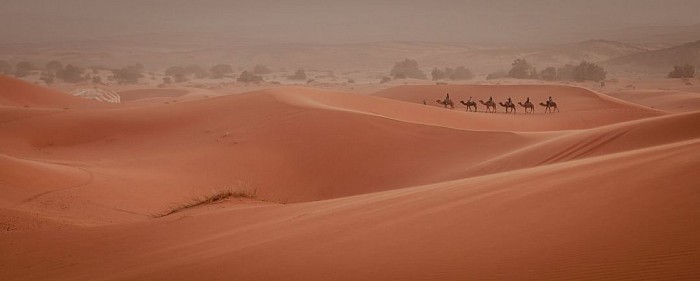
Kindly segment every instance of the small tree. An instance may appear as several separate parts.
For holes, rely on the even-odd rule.
[[[253,74],[257,74],[259,75],[272,73],[272,70],[266,66],[264,65],[259,64],[255,66],[252,71]]]
[[[674,66],[674,70],[669,73],[668,76],[670,78],[693,78],[695,74],[695,65],[686,64],[684,65],[678,65]]]
[[[556,68],[552,67],[548,67],[541,71],[540,76],[541,79],[549,81],[553,81],[557,79],[557,72]]]
[[[26,61],[21,61],[16,64],[15,69],[15,76],[18,77],[24,77],[28,75],[29,75],[30,71],[34,70],[36,68],[32,64]]]
[[[417,60],[406,59],[396,63],[390,72],[390,75],[395,79],[403,79],[407,78],[422,79],[426,79],[427,77],[425,73],[420,70]]]
[[[83,81],[84,78],[82,76],[83,70],[80,68],[69,64],[64,68],[60,70],[56,73],[56,76],[66,82],[71,83],[77,83]]]
[[[144,67],[140,64],[136,64],[134,65],[130,65],[120,69],[112,70],[114,75],[114,79],[119,83],[124,84],[133,84],[138,83],[138,79],[143,77],[143,73]]]
[[[434,81],[440,80],[445,78],[445,72],[437,68],[434,68],[431,72],[431,74],[432,80],[436,80]]]
[[[302,69],[298,69],[293,75],[289,76],[288,75],[288,79],[293,80],[306,80],[307,78],[307,76],[304,70]]]
[[[233,73],[233,69],[231,65],[227,64],[218,64],[210,68],[211,78],[218,79],[222,78],[227,74]]]
[[[176,66],[168,68],[165,72],[165,75],[173,77],[174,81],[178,83],[187,81],[188,72],[182,67]]]
[[[600,81],[604,80],[607,74],[603,68],[593,63],[585,62],[587,61],[582,61],[579,65],[575,66],[572,70],[572,75],[574,80],[580,82],[589,80],[592,81]]]
[[[512,68],[508,73],[508,77],[520,79],[524,79],[533,78],[537,77],[537,73],[533,66],[524,59],[518,59],[515,60],[512,64]]]
[[[247,82],[245,83],[252,82],[259,82],[263,81],[262,77],[251,73],[252,72],[244,71],[238,76],[237,81],[242,82]]]
[[[55,75],[56,74],[64,68],[62,63],[61,62],[56,60],[53,60],[48,63],[47,62],[46,68],[47,72],[48,72]]]

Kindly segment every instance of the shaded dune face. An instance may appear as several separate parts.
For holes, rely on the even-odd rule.
[[[578,279],[700,279],[696,261],[700,259],[698,191],[700,149],[699,112],[676,114],[617,99],[579,87],[532,85],[494,86],[469,85],[397,86],[368,96],[297,87],[288,87],[168,104],[154,103],[147,106],[103,105],[11,80],[1,80],[0,87],[0,223],[0,280],[231,280],[325,280],[342,278],[350,280]],[[528,96],[534,104],[553,96],[562,112],[545,115],[539,107],[534,114],[494,114],[467,112],[458,100],[481,99],[524,101]],[[192,199],[226,187],[255,189],[255,199],[228,199],[220,203],[187,209],[161,218],[152,217]],[[456,107],[455,111],[421,102],[443,98],[448,91]],[[24,107],[16,94],[17,89],[26,89],[41,107]]]

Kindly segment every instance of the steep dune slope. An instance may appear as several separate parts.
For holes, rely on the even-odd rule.
[[[0,242],[0,250],[7,255],[0,257],[0,271],[11,280],[114,280],[166,279],[171,280],[227,280],[231,278],[250,280],[325,280],[398,279],[402,280],[525,279],[553,280],[574,279],[700,279],[697,261],[700,257],[700,242],[697,238],[700,190],[695,187],[700,175],[695,172],[700,164],[700,142],[693,140],[678,143],[507,173],[332,200],[286,205],[249,205],[213,210],[205,214],[195,211],[152,222],[48,233],[6,234]]]
[[[637,90],[631,91],[627,91],[611,92],[606,94],[616,98],[661,110],[672,112],[683,112],[700,111],[700,93],[678,91],[660,90]]]
[[[700,137],[700,112],[673,115],[628,122],[591,129],[577,131],[510,152],[478,164],[459,174],[460,177],[466,177],[514,170],[575,160],[585,158],[639,149],[697,139]]]

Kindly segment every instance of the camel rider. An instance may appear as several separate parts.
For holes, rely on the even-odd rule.
[[[547,101],[547,104],[550,105],[553,103],[553,100],[551,96],[550,95]]]
[[[472,98],[470,95],[468,102],[471,103],[472,102]]]
[[[446,94],[445,102],[449,101],[450,99],[449,93]]]
[[[493,98],[491,97],[490,96],[488,102],[491,103],[493,103]]]
[[[507,104],[510,105],[514,104],[512,102],[512,100],[509,96]]]
[[[530,100],[528,96],[525,103],[526,104],[530,103]]]

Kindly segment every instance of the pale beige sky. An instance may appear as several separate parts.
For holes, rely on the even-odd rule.
[[[290,1],[242,0],[233,1],[211,0],[127,0],[115,1],[83,0],[0,0],[0,42],[31,42],[44,41],[98,39],[142,33],[208,32],[233,37],[241,37],[272,41],[337,43],[379,41],[448,41],[453,42],[494,43],[560,43],[606,36],[610,31],[634,27],[700,24],[697,13],[700,9],[700,0],[567,0],[437,1],[370,1],[364,0],[342,1],[304,0]]]

